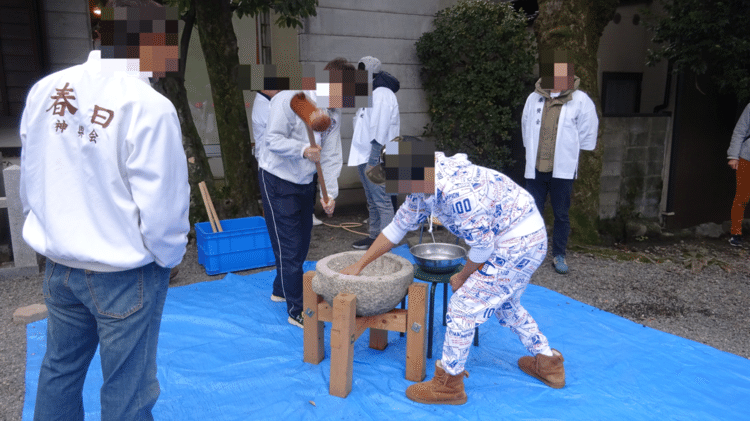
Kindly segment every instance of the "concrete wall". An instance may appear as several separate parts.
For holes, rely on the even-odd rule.
[[[42,0],[42,24],[44,25],[47,37],[46,42],[46,55],[48,67],[50,73],[85,62],[89,52],[93,47],[91,40],[91,30],[87,0]]]
[[[375,2],[363,0],[320,0],[316,17],[306,19],[299,35],[299,59],[301,63],[321,66],[339,55],[356,64],[361,57],[371,55],[382,61],[382,69],[395,76],[400,82],[400,89],[396,94],[399,104],[401,124],[401,134],[420,135],[428,121],[427,104],[419,76],[420,65],[416,55],[415,43],[423,33],[433,29],[432,23],[436,11],[454,5],[456,1],[414,0],[405,2],[400,0],[382,0]],[[341,134],[344,160],[347,160],[353,131],[352,120],[354,109],[344,110]],[[359,188],[360,184],[356,169],[345,165],[340,178],[340,189]]]
[[[659,218],[662,207],[662,193],[665,165],[665,151],[668,146],[668,141],[671,137],[671,116],[634,116],[632,117],[603,117],[604,130],[602,141],[604,145],[603,164],[600,191],[600,218],[605,219],[614,218],[620,209],[632,206],[632,210],[646,218]]]

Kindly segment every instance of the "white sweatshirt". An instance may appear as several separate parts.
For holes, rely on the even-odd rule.
[[[400,135],[400,118],[398,102],[394,93],[388,87],[378,87],[373,92],[373,107],[364,107],[357,110],[353,118],[353,134],[347,166],[354,167],[368,162],[371,150],[371,141],[374,140],[381,145],[385,144]]]
[[[310,184],[316,171],[316,165],[303,156],[305,150],[310,144],[305,124],[291,109],[290,102],[292,98],[299,91],[285,90],[277,94],[271,99],[269,116],[263,146],[258,159],[258,164],[260,168],[282,179],[297,184]],[[322,148],[320,161],[328,193],[331,198],[335,199],[338,194],[338,178],[340,174],[342,163],[342,157],[340,135],[340,111],[329,113],[333,120],[330,128],[323,133],[314,132],[315,143]],[[303,91],[312,101],[316,100],[315,91]]]
[[[186,161],[178,116],[171,102],[137,77],[102,73],[100,51],[91,51],[87,62],[49,75],[34,85],[29,93],[20,126],[22,144],[21,167],[21,197],[26,219],[23,229],[23,238],[34,250],[55,262],[75,268],[104,272],[128,270],[154,262],[169,269],[180,263],[185,252],[189,228],[188,213],[190,200]]]
[[[253,152],[254,155],[257,160],[263,147],[266,129],[270,111],[270,99],[264,94],[258,91],[254,100],[251,119],[252,119],[252,123],[253,137],[255,145]]]

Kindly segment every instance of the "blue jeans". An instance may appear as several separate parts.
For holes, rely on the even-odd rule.
[[[569,213],[571,193],[574,180],[562,179],[552,177],[552,172],[542,173],[535,169],[535,179],[526,179],[526,189],[533,197],[540,214],[544,214],[544,207],[547,195],[549,193],[554,216],[553,233],[553,240],[552,255],[556,256],[560,255],[565,256],[570,228]]]
[[[71,268],[48,260],[43,285],[43,293],[49,314],[47,325],[47,348],[40,371],[34,417],[35,421],[66,420],[84,420],[82,390],[89,365],[99,344],[103,378],[103,384],[100,392],[102,420],[153,420],[151,411],[160,393],[159,383],[156,377],[156,358],[158,334],[169,281],[170,270],[153,263],[136,269],[106,273]]]
[[[311,239],[312,221],[316,191],[317,173],[313,178],[313,182],[304,185],[293,183],[278,177],[260,168],[261,195],[265,218],[275,258],[276,274],[273,285],[273,295],[285,297],[289,316],[296,317],[302,312],[303,302],[303,265],[308,253]]]
[[[369,236],[374,240],[382,230],[389,225],[394,216],[394,206],[391,200],[391,196],[385,192],[385,186],[381,186],[373,183],[367,178],[366,171],[378,164],[382,147],[383,146],[373,140],[371,143],[371,151],[369,160],[367,164],[358,165],[358,171],[365,193],[367,200],[369,215]]]

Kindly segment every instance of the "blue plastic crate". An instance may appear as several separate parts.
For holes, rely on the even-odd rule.
[[[263,217],[257,216],[220,221],[224,232],[213,233],[209,222],[201,222],[195,224],[198,249],[198,262],[203,265],[209,275],[246,270],[275,265],[275,259],[266,225]]]

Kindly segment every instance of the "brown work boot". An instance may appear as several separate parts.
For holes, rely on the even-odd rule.
[[[565,372],[563,363],[564,359],[562,355],[559,351],[552,349],[553,356],[547,356],[542,354],[538,354],[534,357],[527,356],[521,357],[518,361],[518,366],[526,373],[540,380],[549,386],[558,389],[565,386]]]
[[[426,404],[443,404],[458,405],[466,403],[467,396],[464,390],[463,377],[469,377],[468,372],[464,371],[457,375],[451,375],[444,371],[440,360],[437,360],[434,378],[429,381],[423,382],[409,386],[406,390],[406,396],[413,401]]]

